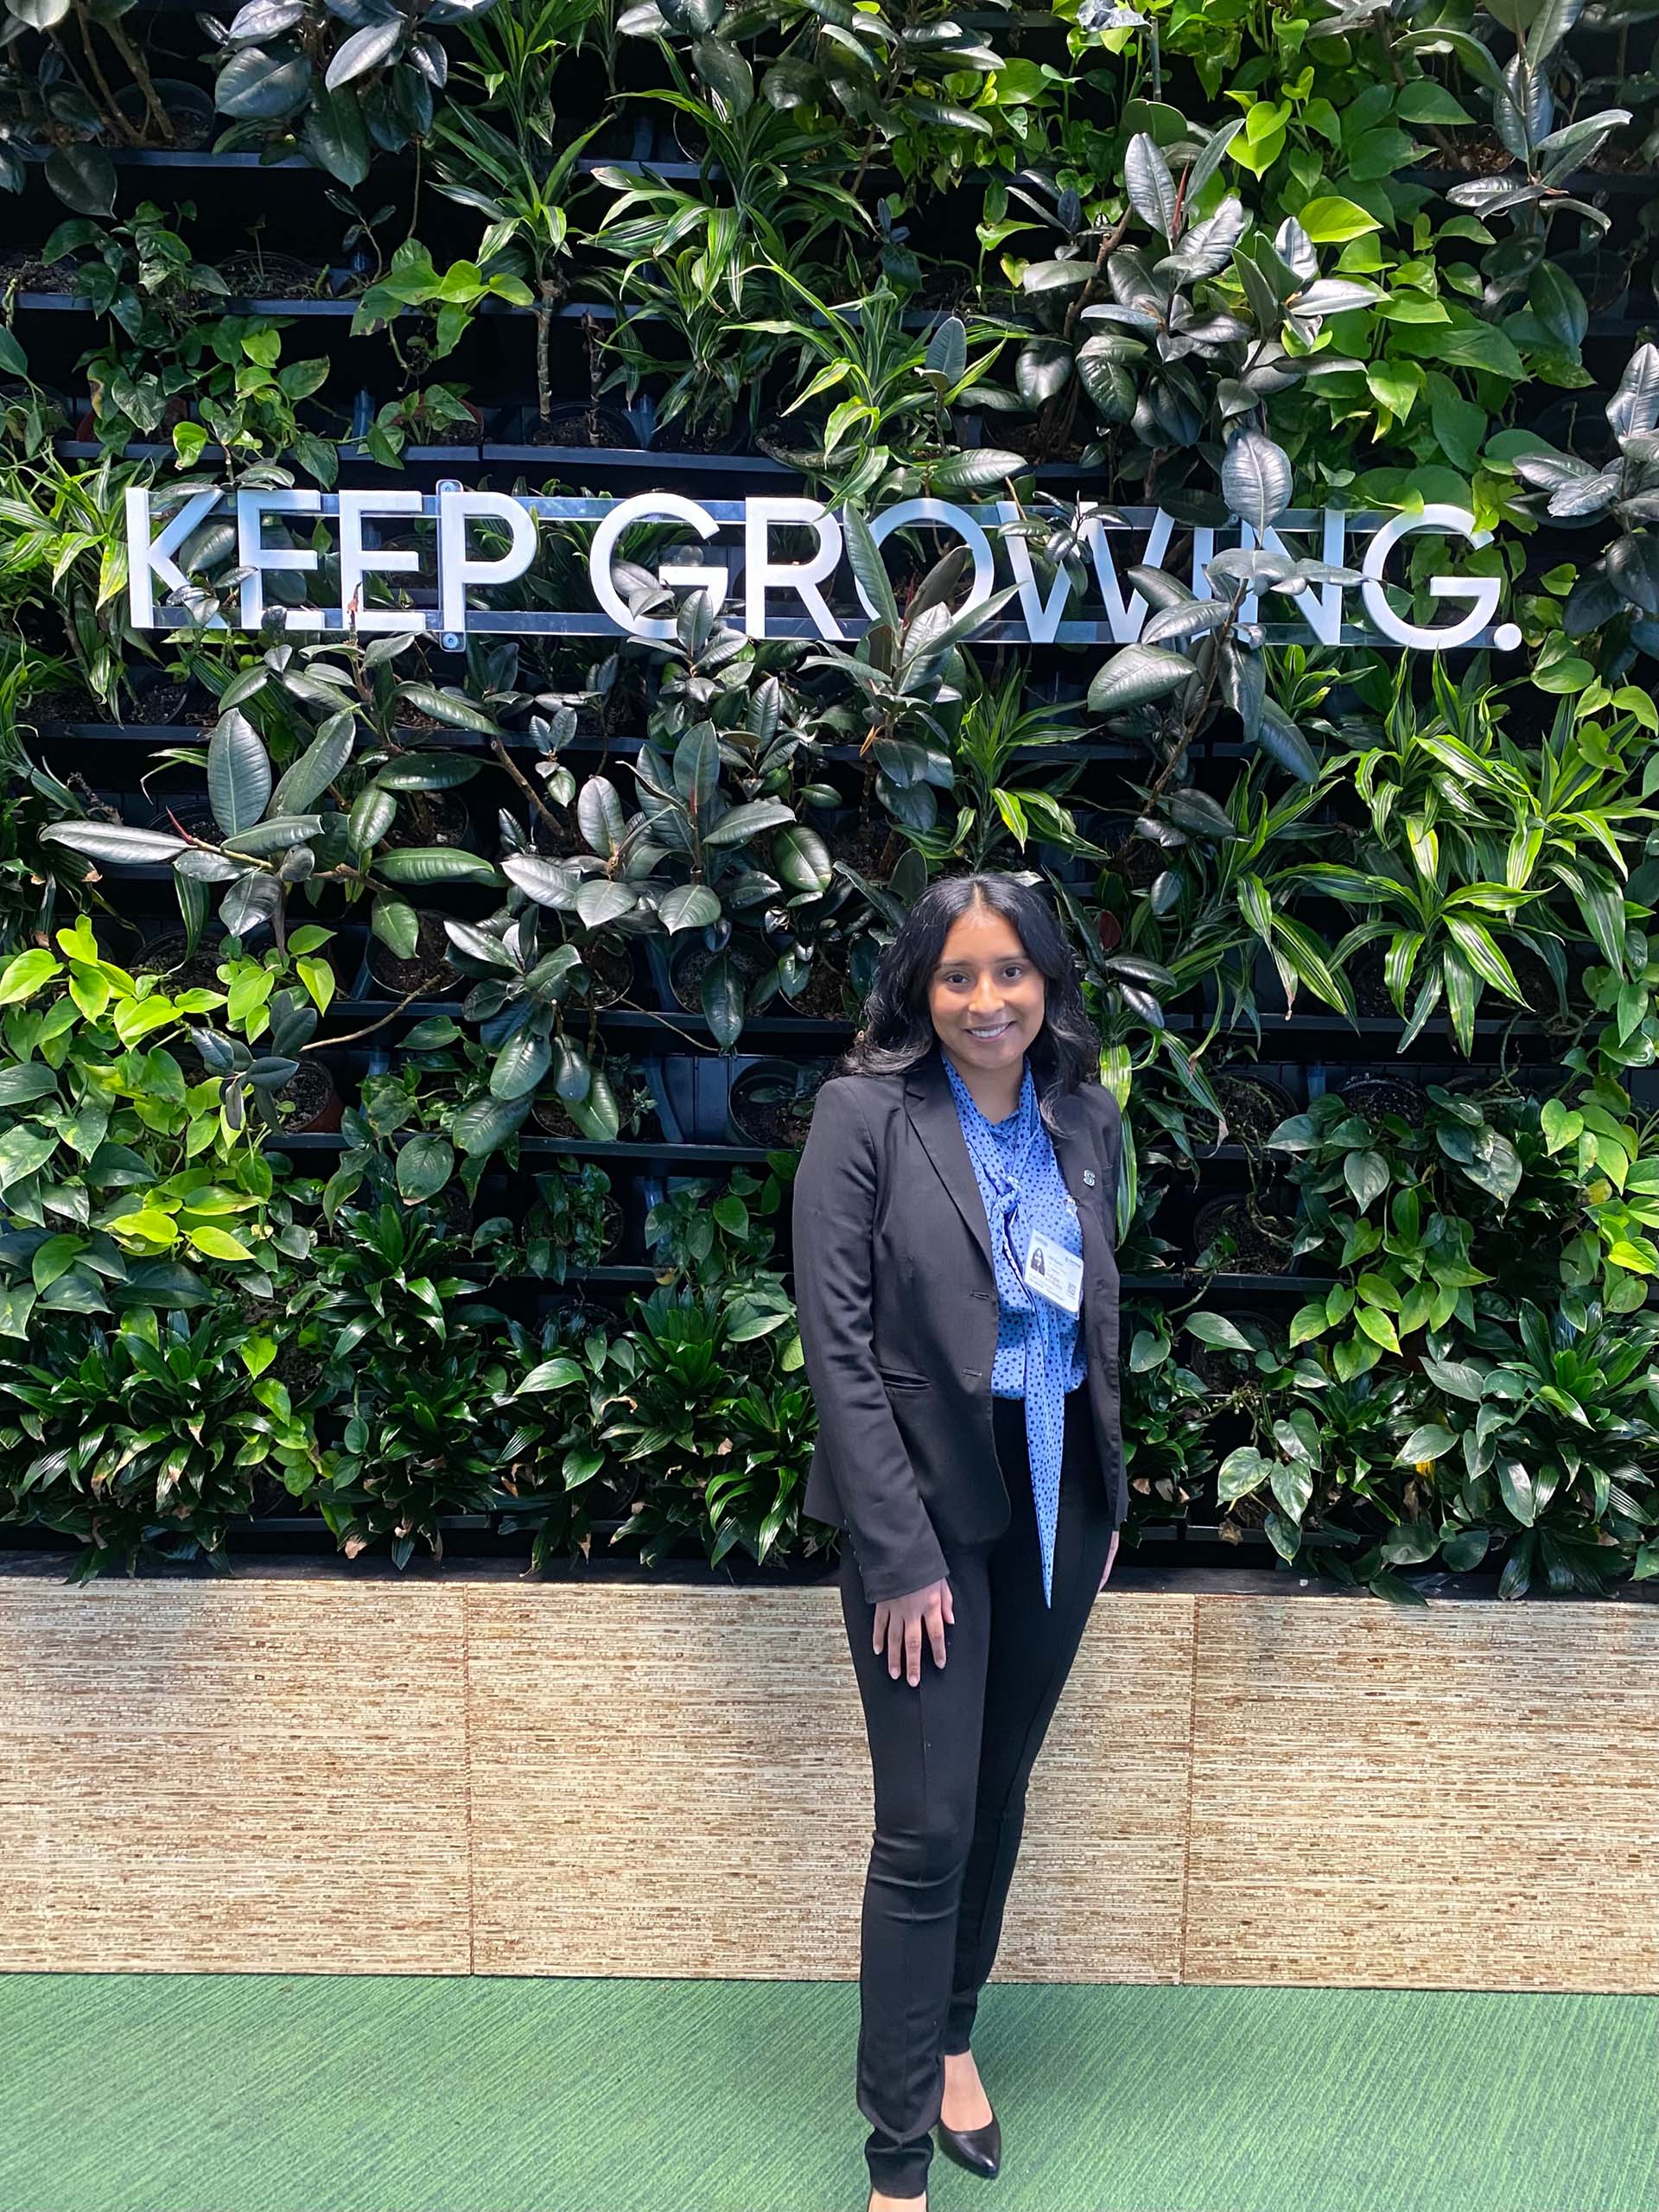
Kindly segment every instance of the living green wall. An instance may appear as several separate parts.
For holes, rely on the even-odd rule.
[[[1491,1574],[1503,1596],[1592,1591],[1656,1567],[1659,1159],[1652,1105],[1659,460],[1650,13],[1613,6],[1077,5],[1053,14],[851,5],[257,0],[222,23],[168,7],[0,0],[0,1516],[74,1543],[77,1574],[303,1538],[410,1558],[487,1536],[543,1564],[584,1554],[811,1565],[831,1536],[798,1510],[814,1423],[791,1316],[786,1191],[815,1084],[847,1040],[878,950],[930,875],[972,866],[1030,870],[1060,906],[1130,1136],[1119,1207],[1132,1554],[1260,1557],[1410,1601],[1435,1574]],[[287,632],[283,607],[340,591],[332,538],[289,525],[318,575],[272,576],[264,634],[211,626],[237,599],[234,534],[203,524],[178,627],[132,626],[123,522],[125,491],[447,483],[558,494],[804,493],[836,510],[874,620],[840,644],[742,635],[701,595],[658,580],[672,525],[635,533],[622,588],[671,638],[474,635],[450,652],[385,573],[362,602],[410,619],[383,634]],[[1268,536],[1291,507],[1408,514],[1466,510],[1521,645],[1404,653],[1357,626],[1333,645],[1292,633],[1322,569]],[[915,493],[1006,502],[1039,588],[1087,577],[1089,504],[1161,506],[1174,525],[1138,643],[1009,645],[960,620],[963,560],[925,524],[874,546],[860,518]],[[542,617],[578,593],[592,525],[564,524],[508,605]],[[1395,556],[1395,614],[1444,622],[1428,535]]]

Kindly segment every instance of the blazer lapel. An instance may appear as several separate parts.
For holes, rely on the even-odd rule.
[[[1087,1105],[1075,1091],[1059,1100],[1058,1112],[1060,1128],[1051,1134],[1054,1154],[1063,1178],[1077,1205],[1083,1239],[1085,1280],[1100,1273],[1106,1250],[1102,1217],[1103,1207],[1115,1205],[1116,1193],[1103,1192],[1101,1162],[1091,1136]],[[1085,1183],[1085,1173],[1092,1180]]]
[[[982,1254],[988,1270],[994,1266],[985,1211],[941,1053],[937,1046],[906,1076],[906,1107],[918,1135]]]

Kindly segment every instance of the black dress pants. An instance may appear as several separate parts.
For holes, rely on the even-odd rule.
[[[1112,1522],[1084,1387],[1067,1397],[1051,1609],[1045,1602],[1022,1400],[993,1399],[993,1433],[1012,1509],[1010,1525],[995,1544],[944,1548],[956,1620],[945,1626],[946,1664],[940,1669],[925,1637],[919,1683],[911,1686],[903,1662],[897,1680],[872,1643],[875,1606],[864,1599],[850,1542],[842,1545],[839,1575],[842,1609],[866,1721],[874,1776],[874,1829],[863,1901],[856,2104],[873,2128],[864,2148],[873,2186],[893,2196],[924,2194],[944,2090],[943,2056],[968,2050],[980,1992],[991,1972],[1023,1827],[1027,1781],[1088,1622],[1109,1548]]]

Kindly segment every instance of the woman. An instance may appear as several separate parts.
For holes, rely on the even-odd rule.
[[[1114,1217],[1122,1134],[1065,939],[1043,898],[1010,875],[982,873],[939,880],[923,893],[883,956],[854,1048],[819,1095],[793,1193],[794,1268],[801,1337],[821,1426],[804,1503],[807,1514],[845,1529],[839,1588],[872,1753],[876,1821],[863,1903],[856,2102],[868,2121],[869,2212],[923,2206],[935,2124],[945,2151],[981,2175],[999,2171],[1001,2133],[969,2047],[979,1992],[990,1973],[1022,1828],[1027,1779],[1116,1548],[1127,1503],[1120,1438]]]

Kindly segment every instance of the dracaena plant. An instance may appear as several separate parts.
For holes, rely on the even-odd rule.
[[[154,657],[150,639],[130,623],[126,598],[128,573],[124,522],[125,490],[149,482],[153,470],[147,461],[118,462],[111,455],[86,470],[65,463],[46,442],[18,459],[0,474],[0,580],[8,624],[19,639],[64,652],[87,691],[107,709],[117,709],[130,690],[132,669]]]
[[[1037,747],[1047,753],[1075,742],[1080,735],[1075,704],[1027,698],[1027,671],[1016,664],[997,683],[990,682],[969,662],[965,664],[967,687],[960,701],[939,712],[948,741],[955,816],[931,831],[912,830],[913,841],[934,867],[949,864],[976,870],[1002,865],[1010,849],[1022,856],[1033,839],[1067,855],[1090,855],[1103,862],[1108,857],[1081,832],[1071,810],[1062,803],[1078,771],[1076,764],[1044,764],[1022,774],[1020,755]]]
[[[1659,1442],[1654,1415],[1659,1324],[1650,1313],[1607,1315],[1596,1301],[1522,1300],[1482,1319],[1470,1343],[1444,1343],[1431,1332],[1421,1369],[1435,1394],[1400,1455],[1416,1476],[1414,1510],[1395,1533],[1395,1556],[1415,1564],[1443,1554],[1452,1566],[1471,1566],[1491,1548],[1508,1551],[1497,1594],[1519,1599],[1539,1580],[1554,1593],[1604,1594],[1614,1573],[1629,1568],[1639,1578],[1659,1571],[1656,1490]]]
[[[634,1491],[620,1535],[639,1542],[644,1564],[664,1557],[682,1536],[696,1540],[715,1562],[741,1541],[757,1561],[766,1560],[797,1512],[816,1425],[785,1300],[770,1311],[744,1289],[658,1289],[632,1308],[633,1366],[626,1392],[611,1399],[600,1437],[618,1474]]]
[[[248,0],[228,25],[207,18],[219,52],[214,104],[231,124],[218,143],[221,149],[272,145],[300,155],[349,189],[366,181],[375,150],[395,154],[431,135],[435,99],[448,80],[448,54],[439,31],[486,14],[495,0]]]
[[[554,80],[565,55],[590,45],[599,49],[610,87],[614,90],[615,28],[612,12],[599,0],[523,0],[518,6],[463,15],[456,27],[454,60],[458,74],[456,90],[465,90],[487,114],[502,120],[508,134],[526,148],[536,140],[551,148],[558,134]]]
[[[912,0],[897,8],[879,3],[830,16],[801,0],[771,0],[764,12],[790,42],[761,78],[760,95],[776,109],[803,111],[820,128],[838,127],[857,147],[848,188],[855,199],[873,162],[890,165],[908,181],[924,175],[942,186],[961,171],[965,140],[991,142],[996,132],[979,94],[1005,65],[996,48],[974,35],[938,0]],[[723,19],[735,32],[741,18],[717,3],[706,9],[700,0],[677,0],[685,15],[709,13],[715,33]],[[647,2],[622,18],[625,25],[657,10]]]
[[[499,261],[526,283],[536,325],[536,372],[538,415],[545,422],[551,413],[551,350],[554,313],[569,286],[560,264],[569,256],[568,200],[578,158],[598,124],[573,139],[554,159],[539,143],[511,139],[472,109],[448,106],[436,125],[435,186],[443,195],[485,217],[486,226],[478,249],[480,264],[493,268]]]
[[[599,1440],[610,1405],[628,1389],[634,1370],[632,1348],[626,1337],[612,1337],[599,1314],[578,1306],[565,1306],[549,1316],[535,1333],[516,1320],[508,1321],[500,1340],[505,1374],[499,1402],[505,1431],[494,1460],[494,1505],[502,1533],[530,1532],[531,1572],[541,1573],[553,1550],[588,1555],[595,1505],[607,1508],[614,1501],[607,1473],[610,1457]]]
[[[773,347],[740,318],[776,303],[771,263],[715,208],[708,211],[705,236],[673,250],[655,244],[646,254],[632,253],[622,269],[596,272],[617,311],[616,324],[601,347],[616,363],[598,383],[598,393],[620,388],[632,407],[648,386],[657,385],[656,419],[658,432],[677,424],[682,439],[722,438],[739,429],[753,433]]]
[[[1255,957],[1258,946],[1272,959],[1289,1005],[1300,988],[1338,1011],[1352,1016],[1352,993],[1336,954],[1294,911],[1308,849],[1318,849],[1321,830],[1308,819],[1318,797],[1314,786],[1299,785],[1274,797],[1261,787],[1265,777],[1260,763],[1247,766],[1223,803],[1204,792],[1176,793],[1162,814],[1136,817],[1135,836],[1153,846],[1158,866],[1145,885],[1132,885],[1116,866],[1099,876],[1098,904],[1092,906],[1064,883],[1054,887],[1083,949],[1084,982],[1109,1050],[1122,1053],[1122,1070],[1160,1061],[1185,1092],[1213,1115],[1220,1111],[1201,1058],[1221,1030],[1255,1024]],[[1205,1031],[1195,1039],[1177,1038],[1169,1027],[1166,1007],[1203,988],[1209,995]]]
[[[231,1519],[251,1512],[253,1478],[261,1469],[279,1476],[292,1492],[302,1494],[322,1469],[313,1425],[294,1408],[288,1388],[270,1370],[279,1347],[269,1330],[228,1301],[192,1315],[136,1306],[114,1325],[62,1313],[41,1319],[27,1347],[0,1344],[0,1498],[8,1519],[27,1519],[76,1540],[79,1547],[67,1579],[78,1583],[104,1572],[168,1560],[200,1560],[226,1573],[225,1538]]]
[[[1637,1020],[1647,1014],[1646,989],[1634,980],[1646,957],[1644,937],[1634,973],[1627,882],[1631,833],[1652,821],[1652,810],[1628,795],[1627,749],[1646,742],[1643,722],[1625,712],[1602,724],[1592,705],[1562,698],[1550,729],[1533,748],[1510,740],[1493,716],[1489,690],[1472,684],[1455,691],[1438,662],[1433,673],[1438,712],[1419,715],[1402,669],[1381,744],[1363,747],[1329,772],[1352,785],[1370,816],[1357,866],[1315,861],[1305,871],[1311,888],[1325,890],[1362,916],[1343,942],[1344,960],[1368,944],[1385,944],[1384,982],[1405,1023],[1402,1050],[1444,1000],[1461,1051],[1469,1053],[1482,991],[1489,986],[1519,1008],[1529,1003],[1509,955],[1522,945],[1545,965],[1560,996],[1567,982],[1562,937],[1596,947],[1618,981],[1641,999]]]
[[[694,182],[666,176],[648,162],[636,168],[601,166],[594,173],[597,183],[616,194],[595,233],[598,241],[634,263],[701,242],[713,257],[723,238],[800,266],[818,242],[844,230],[861,243],[870,235],[871,217],[844,181],[847,148],[837,129],[812,125],[799,108],[756,97],[749,64],[735,48],[716,38],[704,38],[683,49],[695,77],[689,77],[671,44],[661,48],[673,84],[650,98],[691,126],[700,175]]]
[[[442,1557],[442,1516],[489,1509],[499,1430],[493,1414],[506,1374],[493,1333],[505,1317],[477,1295],[478,1285],[453,1271],[452,1243],[419,1208],[406,1211],[387,1200],[372,1210],[341,1206],[331,1240],[321,1247],[306,1319],[306,1335],[324,1357],[343,1425],[327,1451],[316,1499],[327,1524],[348,1557],[385,1536],[400,1568],[423,1541],[435,1559]]]
[[[1020,472],[1027,465],[1020,455],[991,448],[959,448],[949,411],[973,392],[1008,339],[1001,331],[973,340],[959,317],[944,316],[930,335],[906,327],[906,296],[884,280],[836,306],[819,296],[786,266],[773,264],[775,277],[797,302],[792,314],[754,320],[746,327],[799,342],[794,396],[783,411],[785,420],[804,406],[830,401],[817,436],[806,432],[798,448],[779,438],[775,448],[839,501],[897,498],[926,491],[948,495],[985,489]]]

